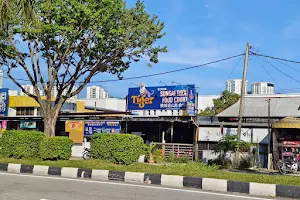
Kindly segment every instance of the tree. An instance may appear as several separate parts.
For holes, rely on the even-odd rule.
[[[235,135],[226,135],[220,139],[214,150],[216,153],[220,153],[220,155],[222,159],[223,165],[225,164],[226,156],[227,153],[231,151],[232,152],[245,152],[249,151],[251,146],[253,146],[253,144],[248,142],[240,141],[239,141],[237,136]]]
[[[233,93],[231,93],[227,91],[223,91],[221,97],[218,98],[213,100],[214,107],[208,107],[200,112],[199,115],[200,116],[214,116],[220,113],[234,104],[239,101],[240,95]]]
[[[36,20],[35,19],[35,15],[33,9],[33,4],[32,0],[0,0],[0,29],[7,28],[8,23],[9,23],[12,19],[16,17],[23,20],[23,21],[27,23],[31,23]]]
[[[27,24],[23,18],[13,17],[9,18],[6,29],[0,30],[1,34],[5,36],[0,42],[0,57],[2,57],[2,64],[7,67],[7,75],[24,93],[39,103],[44,121],[44,131],[49,136],[55,136],[55,125],[62,106],[67,99],[78,94],[91,80],[96,74],[108,72],[122,79],[122,73],[130,67],[132,63],[147,59],[149,65],[158,62],[158,53],[167,51],[166,47],[154,44],[165,35],[163,31],[164,23],[159,20],[157,16],[148,14],[145,10],[144,4],[140,1],[136,1],[136,6],[132,8],[127,8],[125,2],[121,0],[51,0],[32,0],[33,8],[38,25]],[[15,68],[22,68],[29,81],[34,87],[34,95],[22,89],[18,74],[13,73]],[[50,93],[55,86],[59,92],[53,101]],[[45,99],[40,94],[40,89],[45,92]],[[72,90],[75,84],[80,84],[76,90]],[[63,91],[67,91],[67,95],[63,95]]]

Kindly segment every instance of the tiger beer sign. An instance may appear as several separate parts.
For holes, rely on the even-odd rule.
[[[174,110],[186,110],[188,107],[188,105],[195,105],[195,98],[189,98],[195,96],[195,85],[180,85],[174,86],[152,87],[148,87],[143,83],[141,83],[139,88],[129,88],[128,95],[128,110],[167,110],[165,109]]]

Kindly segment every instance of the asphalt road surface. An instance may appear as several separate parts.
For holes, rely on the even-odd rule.
[[[186,190],[169,188],[155,187],[143,185],[135,185],[111,182],[103,182],[78,179],[67,179],[52,177],[42,177],[26,175],[10,174],[0,173],[0,199],[3,200],[142,200],[218,200],[265,200],[267,199],[244,196],[236,196],[233,194],[223,194],[206,192],[199,190]]]

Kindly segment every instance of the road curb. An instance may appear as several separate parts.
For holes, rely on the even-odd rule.
[[[95,170],[82,168],[60,167],[33,165],[6,163],[0,163],[0,171],[21,174],[45,175],[72,178],[83,178],[97,180],[107,180],[124,182],[129,183],[141,183],[175,187],[182,188],[193,188],[219,192],[231,192],[247,194],[256,196],[273,197],[295,198],[296,199],[300,197],[300,187],[294,186],[285,186],[273,184],[269,184],[251,183],[217,179],[210,178],[190,177],[144,173],[132,172],[124,172],[108,170]]]

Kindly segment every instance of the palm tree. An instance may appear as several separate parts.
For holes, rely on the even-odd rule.
[[[20,19],[21,19],[21,21],[28,24],[34,21],[34,17],[33,2],[35,0],[0,0],[0,29],[5,28],[12,17],[16,17]]]

